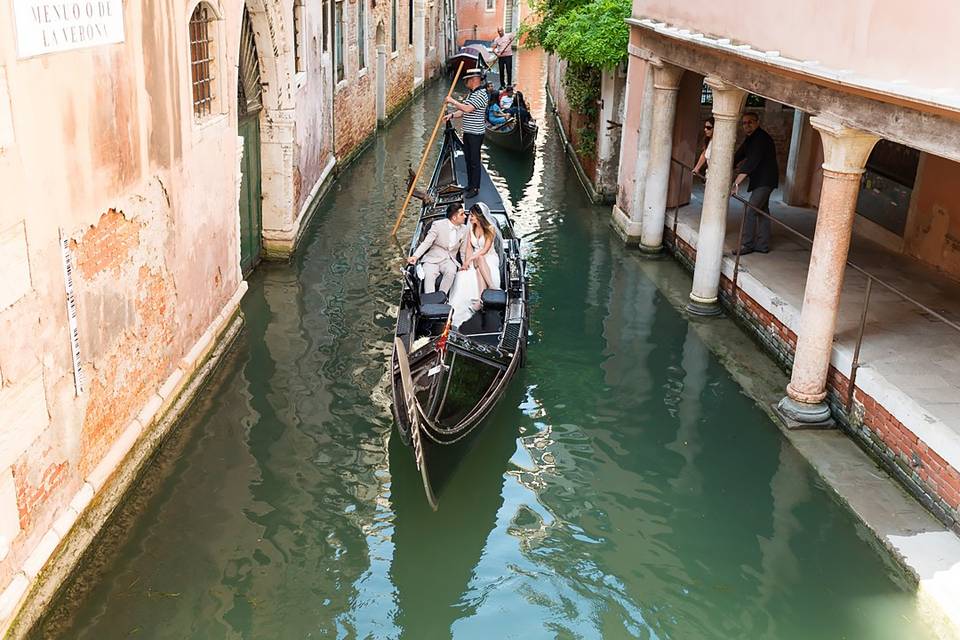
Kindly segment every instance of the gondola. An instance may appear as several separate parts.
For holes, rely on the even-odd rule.
[[[412,254],[434,221],[444,218],[447,205],[461,201],[468,210],[476,201],[487,204],[497,235],[494,247],[500,256],[502,289],[488,289],[481,294],[482,309],[458,327],[451,327],[452,311],[443,292],[425,294],[417,268],[407,265],[403,269],[403,283],[396,324],[391,377],[393,412],[401,439],[412,449],[430,506],[437,508],[437,496],[456,465],[450,453],[463,447],[450,447],[471,437],[505,391],[510,381],[524,362],[527,343],[527,289],[526,264],[520,250],[520,243],[502,198],[483,167],[479,195],[465,200],[466,166],[460,138],[448,122],[439,155],[427,192],[420,194],[423,204],[407,255]]]
[[[502,148],[521,152],[529,150],[534,144],[538,130],[537,124],[531,120],[522,124],[515,117],[511,122],[501,125],[494,125],[488,122],[484,139],[488,142]]]

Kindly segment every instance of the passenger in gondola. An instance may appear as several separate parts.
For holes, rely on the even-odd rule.
[[[486,204],[477,202],[469,211],[468,231],[464,245],[464,260],[450,291],[449,301],[454,313],[452,324],[457,327],[481,308],[481,295],[484,290],[501,288],[500,275],[500,260],[496,245],[497,233],[493,219]]]
[[[486,111],[486,115],[488,122],[498,128],[500,126],[505,124],[510,118],[510,116],[502,111],[498,103],[495,95],[491,95],[489,103]]]
[[[436,279],[442,274],[440,290],[446,293],[450,291],[458,272],[458,256],[462,257],[464,243],[467,233],[464,223],[466,218],[462,204],[454,203],[447,206],[446,219],[437,220],[432,223],[424,239],[408,259],[408,263],[413,265],[422,260],[424,293],[433,293],[437,290]]]
[[[506,114],[518,117],[522,123],[526,124],[530,119],[529,113],[525,106],[522,96],[519,92],[515,92],[513,87],[509,86],[505,90],[500,99],[500,106],[502,111]]]

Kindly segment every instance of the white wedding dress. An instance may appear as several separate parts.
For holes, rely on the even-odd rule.
[[[458,271],[454,283],[451,288],[448,301],[453,310],[452,326],[458,327],[475,313],[474,307],[481,294],[478,276],[475,266],[471,265],[466,271]],[[483,257],[488,265],[493,288],[500,289],[500,274],[499,257],[495,249],[492,247]],[[468,233],[474,254],[482,250],[485,243],[484,237],[476,237],[472,231]]]

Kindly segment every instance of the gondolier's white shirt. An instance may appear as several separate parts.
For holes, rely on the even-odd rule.
[[[462,117],[463,123],[463,131],[468,134],[481,135],[485,133],[485,113],[488,101],[488,94],[484,88],[480,87],[469,94],[464,102],[475,106],[475,111],[468,113],[464,112]]]

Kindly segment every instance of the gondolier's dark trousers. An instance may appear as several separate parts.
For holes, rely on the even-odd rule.
[[[498,58],[499,66],[499,73],[501,85],[502,86],[512,85],[512,55],[508,56],[502,56]]]
[[[479,189],[480,183],[481,161],[481,148],[484,138],[484,134],[476,134],[464,133],[463,139],[468,181],[467,190]]]

